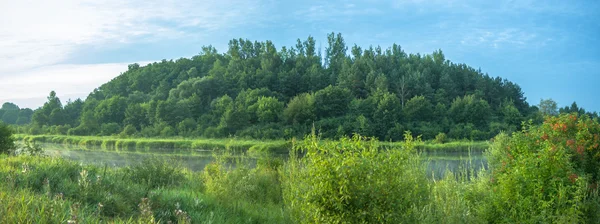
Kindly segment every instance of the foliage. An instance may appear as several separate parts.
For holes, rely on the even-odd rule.
[[[438,133],[435,137],[435,142],[441,144],[446,143],[447,141],[447,137],[445,133]]]
[[[528,127],[523,132],[515,133],[510,137],[506,134],[502,134],[496,137],[489,151],[493,194],[491,194],[493,202],[489,219],[505,222],[589,222],[597,219],[599,198],[597,196],[598,176],[600,164],[600,136],[600,124],[586,116],[579,117],[575,114],[564,114],[557,117],[548,117],[542,126]]]
[[[301,223],[391,223],[414,222],[419,208],[427,201],[429,188],[418,156],[414,150],[414,141],[408,132],[405,137],[406,141],[402,149],[389,148],[382,151],[375,140],[365,140],[356,134],[352,139],[343,138],[338,142],[325,142],[318,139],[314,135],[309,137],[295,148],[294,153],[305,153],[304,157],[300,159],[292,157],[281,173],[282,178],[284,201],[287,208],[296,222]]]
[[[281,203],[281,191],[277,171],[266,167],[249,168],[248,164],[242,161],[238,161],[234,163],[230,162],[231,153],[225,153],[217,156],[216,160],[205,168],[203,172],[203,179],[207,193],[211,194],[222,200],[241,200],[253,203],[278,204]]]
[[[10,154],[15,148],[13,133],[12,129],[7,125],[1,122],[0,123],[0,154]]]
[[[32,123],[28,133],[65,133],[63,129],[47,129],[43,127],[70,126],[66,133],[72,135],[113,135],[115,131],[103,129],[104,124],[115,123],[122,128],[132,124],[144,137],[173,136],[222,138],[232,136],[253,136],[252,131],[268,125],[269,129],[262,138],[275,139],[301,137],[309,133],[312,123],[322,124],[323,138],[336,138],[356,131],[383,140],[401,140],[403,130],[410,130],[426,139],[433,139],[440,131],[454,138],[488,139],[503,131],[509,132],[518,131],[522,122],[531,119],[539,123],[545,108],[530,107],[519,86],[505,79],[490,76],[469,66],[448,61],[440,50],[428,55],[408,54],[398,45],[394,44],[388,48],[376,47],[363,48],[356,46],[349,48],[341,34],[330,33],[327,38],[324,56],[319,54],[314,37],[308,37],[305,41],[298,40],[295,46],[277,49],[271,41],[260,42],[241,39],[231,40],[225,53],[218,53],[214,47],[204,47],[201,53],[188,59],[164,60],[144,65],[132,64],[119,76],[95,89],[85,100],[70,101],[63,105],[55,92],[51,92],[45,105],[35,111],[17,110],[16,105],[8,104],[0,113],[8,121],[20,124]],[[571,106],[567,111],[594,115],[580,108]]]

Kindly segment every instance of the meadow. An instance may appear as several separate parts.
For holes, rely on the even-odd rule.
[[[342,138],[338,141],[324,141],[313,135],[283,143],[289,144],[287,160],[266,156],[258,157],[252,166],[248,161],[235,156],[237,147],[227,147],[213,151],[215,160],[200,171],[190,171],[172,160],[155,157],[148,158],[126,167],[87,165],[63,159],[37,155],[0,155],[0,219],[2,223],[241,223],[600,223],[600,198],[598,194],[598,182],[600,175],[600,124],[584,116],[563,115],[549,118],[540,126],[526,126],[522,132],[498,135],[490,143],[484,154],[490,165],[475,176],[473,170],[467,168],[451,173],[438,180],[428,179],[421,146],[428,145],[407,132],[402,143],[385,143],[359,136]],[[72,137],[84,140],[103,139],[99,137]],[[159,140],[166,141],[201,141],[197,140]]]

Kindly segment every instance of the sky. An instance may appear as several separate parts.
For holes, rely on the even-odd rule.
[[[0,0],[0,103],[12,102],[22,107],[36,108],[42,106],[51,90],[55,90],[62,100],[85,98],[93,89],[126,71],[128,64],[137,63],[144,65],[149,62],[195,56],[200,52],[202,46],[211,45],[224,52],[230,39],[272,40],[277,47],[293,46],[298,38],[303,40],[310,35],[318,41],[317,45],[325,49],[327,33],[340,32],[348,45],[388,47],[397,42],[408,53],[429,54],[441,48],[448,60],[457,63],[464,63],[494,77],[499,76],[519,84],[530,104],[538,104],[542,98],[553,98],[561,107],[575,102],[589,111],[600,111],[600,11],[600,1],[543,1],[521,0],[474,1],[468,0],[369,0],[353,1],[331,0],[327,1],[225,0],[101,0]]]

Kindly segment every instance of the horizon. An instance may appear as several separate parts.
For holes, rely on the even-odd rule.
[[[220,52],[226,52],[228,40],[239,38],[261,41],[271,40],[278,48],[295,45],[295,40],[313,36],[322,50],[326,49],[326,33],[342,33],[349,48],[355,44],[362,47],[379,46],[385,49],[395,43],[400,45],[407,54],[430,54],[435,50],[441,49],[448,60],[454,63],[463,63],[493,77],[500,77],[520,85],[530,105],[537,105],[542,98],[555,100],[561,108],[575,102],[588,111],[600,111],[600,101],[594,99],[600,92],[594,85],[600,82],[600,49],[597,31],[600,27],[597,22],[600,3],[592,1],[579,1],[572,3],[552,1],[546,4],[529,1],[504,1],[488,3],[461,0],[453,1],[388,1],[368,0],[349,3],[338,1],[323,3],[311,0],[307,4],[274,2],[265,0],[220,2],[212,0],[197,7],[192,0],[175,3],[150,2],[142,5],[138,0],[124,3],[117,1],[103,2],[64,0],[57,3],[37,2],[33,5],[25,2],[3,2],[0,12],[3,23],[0,27],[0,45],[4,50],[0,55],[0,103],[11,102],[22,108],[35,108],[42,106],[52,89],[63,102],[80,98],[84,100],[91,91],[127,70],[127,64],[138,63],[142,65],[164,59],[188,58],[198,54],[202,46],[212,45]]]

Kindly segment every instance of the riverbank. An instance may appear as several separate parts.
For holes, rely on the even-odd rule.
[[[47,143],[60,144],[73,150],[95,150],[120,151],[150,153],[187,154],[200,154],[217,150],[223,150],[227,149],[238,152],[244,152],[250,155],[273,154],[284,154],[289,152],[293,145],[292,141],[278,140],[253,140],[232,138],[224,139],[195,139],[173,138],[168,139],[154,138],[121,138],[109,136],[77,136],[55,135],[15,135],[16,141],[24,141],[40,143]],[[442,144],[430,142],[426,142],[416,145],[417,150],[425,152],[464,152],[468,151],[479,152],[483,151],[489,147],[489,143],[485,141],[474,142],[462,141],[456,141]],[[381,142],[381,146],[385,148],[397,148],[401,146],[401,142]]]

